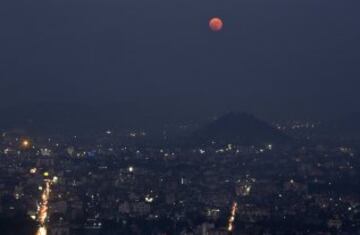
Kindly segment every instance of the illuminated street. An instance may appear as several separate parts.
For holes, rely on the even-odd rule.
[[[247,0],[243,1],[199,0],[155,0],[0,0],[0,235],[360,235],[360,13],[360,0]]]
[[[228,231],[231,232],[232,232],[234,228],[233,223],[234,223],[237,209],[237,204],[238,206],[237,202],[233,202],[233,204],[231,210],[230,217],[228,223]]]
[[[38,214],[38,218],[39,228],[37,231],[36,235],[47,235],[46,220],[48,216],[48,202],[50,194],[50,182],[49,180],[45,180],[45,187],[42,193],[41,198],[41,202],[39,203]]]

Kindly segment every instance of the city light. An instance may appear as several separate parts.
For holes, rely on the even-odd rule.
[[[56,184],[57,183],[58,183],[59,178],[56,176],[54,176],[52,180],[52,183]]]
[[[150,203],[154,201],[154,198],[149,196],[146,196],[145,199],[146,202]]]
[[[230,216],[228,221],[228,225],[227,228],[229,232],[233,231],[234,227],[233,224],[235,220],[236,213],[238,204],[236,203],[238,202],[233,202],[231,209]]]
[[[22,139],[20,143],[20,147],[24,149],[29,149],[31,146],[31,141],[28,139]]]
[[[24,140],[22,143],[23,147],[28,147],[30,144],[31,143],[27,140]]]
[[[343,1],[339,0],[175,1],[95,0],[0,0],[0,235],[360,235],[360,78],[360,0]]]
[[[38,215],[37,219],[40,227],[38,229],[36,235],[45,235],[47,234],[46,221],[48,217],[48,203],[50,195],[51,190],[50,189],[51,183],[49,180],[45,180],[45,187],[42,192],[41,197],[41,202],[40,200],[38,211]]]

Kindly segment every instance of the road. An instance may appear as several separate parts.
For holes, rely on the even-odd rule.
[[[36,233],[36,235],[47,235],[47,231],[46,222],[48,215],[48,210],[49,198],[51,190],[50,187],[51,187],[51,183],[49,180],[45,180],[45,187],[42,192],[41,197],[41,198],[38,209],[38,214],[37,218],[39,225],[39,227]]]

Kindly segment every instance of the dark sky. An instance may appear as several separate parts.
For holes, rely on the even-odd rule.
[[[356,111],[360,104],[360,13],[360,0],[355,0],[0,0],[0,106],[36,102],[116,103],[130,100],[153,106],[155,110],[169,107],[180,109],[184,112],[221,111],[229,109],[248,111],[267,116],[323,116],[340,112]],[[224,19],[224,29],[218,33],[211,32],[206,24],[213,15]]]

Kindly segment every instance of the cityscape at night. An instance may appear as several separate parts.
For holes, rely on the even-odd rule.
[[[2,199],[0,210],[3,220],[18,220],[21,226],[2,225],[8,229],[15,229],[5,234],[32,234],[64,234],[187,234],[215,235],[224,234],[358,234],[360,227],[360,173],[359,145],[335,133],[327,138],[321,129],[321,124],[315,125],[296,121],[273,125],[267,124],[250,115],[229,113],[193,132],[183,133],[175,140],[164,134],[155,142],[150,141],[152,134],[141,130],[124,131],[105,129],[89,136],[51,135],[40,134],[28,135],[18,130],[4,131],[1,138],[1,182],[0,186]],[[238,136],[253,141],[252,145],[237,138],[231,131],[243,128]],[[232,125],[230,129],[213,132],[218,127],[222,127]],[[205,132],[213,137],[199,138]],[[185,125],[178,125],[179,131]],[[262,133],[254,136],[252,132]],[[236,125],[237,121],[245,124]]]
[[[360,235],[360,0],[352,0],[60,0],[0,0],[0,235]]]

